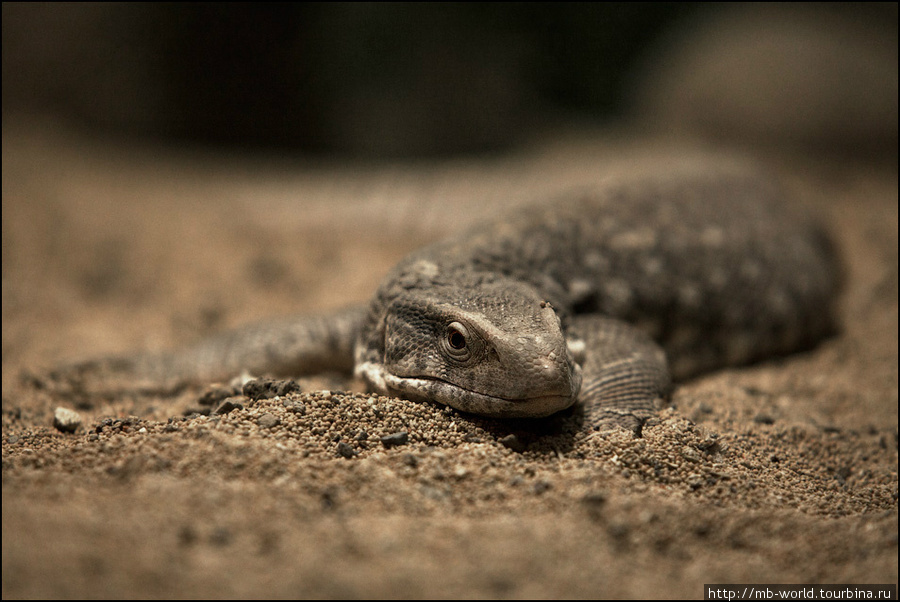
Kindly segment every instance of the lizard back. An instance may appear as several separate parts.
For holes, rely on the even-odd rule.
[[[833,330],[833,301],[839,275],[831,245],[821,226],[794,206],[774,180],[756,170],[727,168],[624,179],[597,188],[570,193],[552,201],[526,207],[505,218],[409,255],[383,280],[370,312],[370,329],[393,297],[410,289],[458,288],[470,282],[510,279],[531,285],[566,319],[581,314],[596,314],[626,321],[648,333],[665,348],[675,377],[682,377],[723,365],[740,364],[806,347]],[[363,332],[363,347],[374,344]]]

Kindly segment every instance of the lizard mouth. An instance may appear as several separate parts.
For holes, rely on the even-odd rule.
[[[568,393],[548,394],[516,399],[509,399],[470,390],[453,383],[440,379],[416,377],[402,377],[386,374],[384,380],[389,393],[400,395],[415,401],[431,401],[452,407],[458,410],[488,417],[501,418],[540,418],[549,416],[573,405],[577,397],[577,388]]]

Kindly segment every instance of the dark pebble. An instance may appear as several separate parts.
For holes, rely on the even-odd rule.
[[[215,406],[223,400],[241,394],[241,392],[239,388],[235,386],[228,386],[214,385],[201,396],[197,402],[202,406]]]
[[[499,442],[506,447],[514,451],[522,453],[527,447],[525,443],[515,434],[510,434],[506,436],[499,439]]]
[[[337,448],[338,454],[345,458],[353,458],[356,454],[355,450],[351,446],[344,442],[339,442]]]
[[[278,380],[263,378],[265,379],[256,379],[245,383],[242,389],[242,394],[255,401],[261,399],[268,399],[277,396],[284,396],[289,393],[302,391],[300,387],[294,380]]]
[[[291,393],[299,393],[302,391],[300,386],[295,380],[286,380],[276,381],[275,389],[278,396],[285,396]]]
[[[388,448],[404,445],[408,443],[409,438],[407,430],[386,435],[381,437],[380,440],[385,447]]]
[[[276,394],[274,388],[275,381],[271,379],[255,379],[244,384],[242,388],[242,394],[253,400],[273,398]]]
[[[242,396],[236,396],[225,399],[216,409],[214,413],[220,415],[226,414],[236,409],[243,409],[244,407],[243,403],[247,399]]]

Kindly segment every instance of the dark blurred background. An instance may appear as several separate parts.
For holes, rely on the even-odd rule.
[[[2,98],[5,123],[9,115],[50,115],[69,126],[107,135],[220,146],[278,149],[370,157],[416,157],[504,149],[559,123],[603,123],[634,113],[634,107],[649,101],[656,113],[667,111],[669,90],[646,92],[646,79],[679,86],[678,67],[697,74],[704,71],[674,63],[672,48],[684,48],[677,36],[724,10],[721,5],[702,3],[275,3],[4,3],[2,10]],[[863,97],[884,96],[887,108],[875,107],[877,126],[896,145],[896,58],[897,4],[851,4],[828,8],[815,4],[811,14],[828,12],[837,30],[859,28],[858,43],[881,35],[895,74],[879,91],[880,72],[873,73],[860,85],[844,81]],[[721,98],[694,97],[691,89],[688,102],[704,120],[724,104]],[[700,51],[700,57],[719,54],[715,47]],[[854,63],[841,68],[851,74],[861,71]],[[844,105],[829,109],[836,115],[847,115]],[[864,50],[858,64],[873,63]],[[802,93],[822,96],[818,87]],[[783,47],[785,59],[798,54]],[[856,96],[841,102],[859,105]],[[764,78],[784,77],[777,70]],[[865,139],[882,135],[866,131]]]

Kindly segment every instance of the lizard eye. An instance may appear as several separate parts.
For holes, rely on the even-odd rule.
[[[458,323],[455,322],[450,324],[447,330],[447,342],[450,347],[455,350],[463,350],[466,346],[466,334],[465,327]]]
[[[442,342],[442,346],[445,353],[452,359],[465,362],[471,358],[472,352],[470,341],[471,337],[468,328],[460,322],[452,322],[446,328]]]
[[[455,328],[451,325],[447,330],[447,344],[457,350],[465,348],[466,344],[466,336],[459,329]]]

